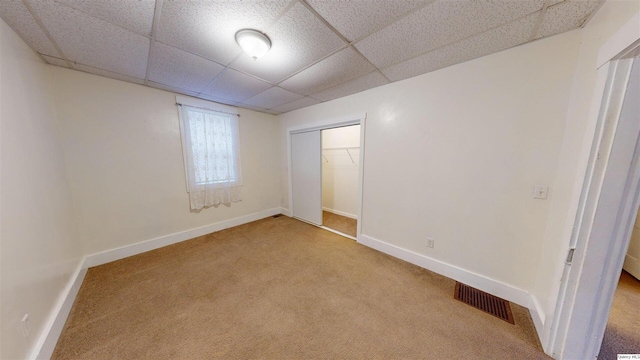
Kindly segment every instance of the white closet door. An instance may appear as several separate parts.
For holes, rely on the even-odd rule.
[[[317,225],[322,225],[322,197],[321,134],[320,130],[291,134],[291,150],[293,206],[293,217],[301,219]]]

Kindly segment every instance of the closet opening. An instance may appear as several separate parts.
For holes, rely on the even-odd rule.
[[[336,128],[321,130],[322,182],[322,225],[329,230],[343,234],[355,239],[357,235],[359,175],[360,147],[360,125],[353,125]]]
[[[289,161],[289,209],[292,217],[354,240],[358,240],[362,225],[363,173],[365,154],[364,148],[365,142],[366,112],[323,121],[319,123],[304,125],[287,128],[287,150]]]

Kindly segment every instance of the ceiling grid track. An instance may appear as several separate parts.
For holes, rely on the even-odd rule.
[[[153,46],[155,41],[157,28],[160,20],[161,13],[163,2],[163,0],[156,0],[155,4],[153,22],[152,20],[152,25],[150,37],[149,49],[147,58],[147,62],[144,81],[144,85],[148,85],[149,79],[149,72],[151,60],[151,54]]]
[[[528,40],[529,41],[531,41],[535,39],[537,35],[545,15],[548,7],[551,0],[545,0],[545,1],[538,17],[536,21],[536,23]]]
[[[229,69],[233,70],[252,77],[256,79],[267,83],[273,86],[277,86],[278,85],[271,82],[240,70],[233,67],[233,64],[244,54],[241,50],[227,65],[219,64],[224,66],[226,68],[216,76],[197,94],[199,95],[204,94],[204,91],[216,81],[223,73]],[[274,19],[266,28],[263,33],[268,36],[267,32],[271,30],[274,26],[297,2],[297,0],[292,0]],[[254,96],[252,96],[236,102],[241,103],[246,100]]]
[[[27,9],[31,14],[34,19],[43,32],[58,52],[69,68],[75,69],[74,63],[70,61],[62,51],[61,49],[50,33],[46,28],[44,24],[31,6],[27,0],[22,0],[22,2]]]
[[[297,0],[304,6],[322,22],[341,39],[347,44],[347,47],[350,47],[353,51],[370,64],[377,70],[381,70],[366,57],[345,37],[332,25],[323,17],[309,4],[304,0]],[[387,75],[382,74],[389,82],[390,80],[385,76]],[[317,63],[325,59],[324,58],[316,62]],[[308,67],[315,65],[314,63]],[[289,77],[295,76],[294,74]],[[339,50],[343,50],[345,47]],[[322,89],[318,91],[325,90]]]
[[[477,33],[471,35],[453,42],[449,43],[424,52],[418,53],[412,56],[406,58],[402,60],[391,64],[382,69],[387,69],[391,67],[427,54],[441,49],[461,42],[469,39],[486,33],[520,20],[535,13],[534,12],[520,17],[511,21],[496,26],[488,29],[484,31]]]

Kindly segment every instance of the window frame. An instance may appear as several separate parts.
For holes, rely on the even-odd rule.
[[[207,112],[216,112],[234,116],[240,116],[238,112],[237,108],[203,100],[180,96],[176,96],[176,102],[178,113],[181,138],[181,144],[183,156],[184,173],[185,177],[186,191],[190,192],[197,189],[190,189],[189,172],[189,165],[188,148],[187,135],[185,129],[185,121],[188,120],[183,118],[183,110],[182,106],[203,110]],[[236,139],[232,136],[232,141],[237,142],[234,146],[238,152],[235,157],[239,162],[233,166],[237,169],[234,181],[217,181],[198,183],[198,186],[238,186],[242,186],[241,161],[239,135],[239,122],[237,125],[238,138]]]

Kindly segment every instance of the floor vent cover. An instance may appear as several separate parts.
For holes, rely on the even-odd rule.
[[[277,218],[281,216],[281,214],[277,214],[272,216],[273,218]]]
[[[464,284],[457,282],[456,283],[454,298],[465,303],[497,317],[512,324],[515,325],[509,302],[505,300],[479,290]]]

